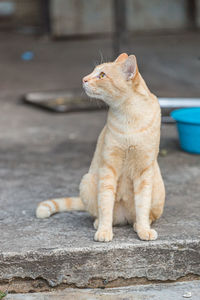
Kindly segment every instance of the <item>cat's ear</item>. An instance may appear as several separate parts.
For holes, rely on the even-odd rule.
[[[135,56],[134,55],[130,55],[125,61],[122,66],[122,70],[125,76],[126,80],[131,80],[135,75],[137,71],[137,61]]]
[[[119,63],[117,62],[121,62],[127,59],[128,57],[129,56],[125,53],[123,53],[119,55],[115,61],[115,62]]]

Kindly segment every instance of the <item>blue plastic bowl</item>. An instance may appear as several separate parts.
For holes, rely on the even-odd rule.
[[[180,143],[181,148],[185,151],[192,153],[200,154],[200,107],[198,108],[190,108],[178,109],[171,112],[171,117],[176,120]]]

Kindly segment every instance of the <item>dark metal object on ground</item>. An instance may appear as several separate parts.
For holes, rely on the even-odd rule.
[[[89,99],[87,95],[82,91],[78,90],[71,90],[67,91],[61,91],[41,92],[37,92],[29,93],[25,95],[24,100],[25,102],[42,108],[47,109],[53,112],[57,112],[61,113],[77,111],[86,111],[93,110],[106,109],[107,106],[103,102],[99,100]]]
[[[83,91],[76,89],[77,90],[59,91],[41,92],[37,92],[29,93],[25,95],[24,100],[27,103],[41,107],[52,111],[61,113],[77,111],[86,111],[93,110],[106,109],[107,105],[100,100],[93,99],[89,99],[87,95]],[[162,111],[162,121],[166,123],[174,122],[172,118],[169,115],[171,111],[177,108],[192,107],[200,107],[200,98],[168,98],[158,97],[159,101]]]

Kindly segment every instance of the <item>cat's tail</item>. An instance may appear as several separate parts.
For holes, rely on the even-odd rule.
[[[80,210],[84,211],[85,209],[84,205],[80,197],[73,197],[71,198],[63,198],[48,200],[44,201],[40,203],[39,204],[36,210],[36,214],[37,218],[47,218],[54,214],[58,212],[70,211],[75,210]]]

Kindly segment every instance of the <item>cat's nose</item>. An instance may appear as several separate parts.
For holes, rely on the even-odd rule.
[[[89,82],[88,81],[87,77],[85,77],[82,79],[83,83]]]

